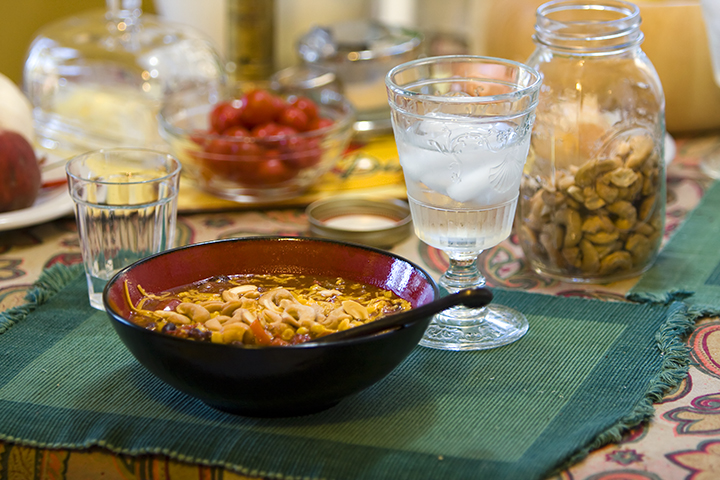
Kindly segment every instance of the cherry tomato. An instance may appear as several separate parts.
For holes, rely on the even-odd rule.
[[[233,126],[240,125],[241,119],[247,103],[242,100],[233,100],[233,101],[218,103],[213,109],[210,115],[210,124],[213,131],[218,132],[223,132]]]
[[[307,115],[308,119],[314,119],[318,117],[319,111],[317,105],[310,99],[306,97],[301,96],[297,96],[289,101],[290,105],[300,109]]]
[[[276,123],[272,122],[268,122],[257,126],[251,130],[251,136],[258,138],[263,138],[272,136],[276,136],[280,130],[280,126]]]
[[[316,130],[324,128],[331,126],[334,122],[330,119],[324,117],[320,117],[316,119],[310,120],[308,130]]]
[[[208,171],[207,176],[212,177],[218,177],[234,182],[247,184],[256,181],[255,174],[258,166],[263,156],[264,150],[258,144],[250,142],[232,141],[217,139],[205,148],[205,153],[202,157],[203,163]]]
[[[299,131],[304,131],[308,129],[309,119],[308,115],[299,108],[293,106],[289,106],[283,110],[282,110],[278,118],[278,123],[291,127]]]
[[[263,124],[274,121],[279,113],[278,107],[278,103],[275,96],[266,90],[258,89],[252,91],[247,94],[247,104],[243,110],[241,117],[242,122],[246,127],[251,128]]]
[[[307,139],[299,137],[293,137],[284,146],[283,151],[286,152],[283,160],[290,166],[298,170],[310,167],[319,163],[322,157],[318,139]]]
[[[257,174],[258,181],[259,181],[265,184],[271,185],[283,182],[293,178],[296,174],[296,170],[292,169],[281,160],[275,156],[271,156],[258,165]]]
[[[227,129],[227,130],[223,131],[222,135],[226,136],[237,137],[246,137],[250,136],[250,132],[242,126],[234,126]]]

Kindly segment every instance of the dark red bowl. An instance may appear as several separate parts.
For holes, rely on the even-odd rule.
[[[403,361],[421,339],[431,319],[370,337],[324,344],[304,344],[276,347],[241,347],[188,340],[147,330],[127,321],[131,310],[125,296],[124,284],[141,285],[147,292],[156,293],[221,274],[268,274],[291,273],[322,276],[337,276],[390,290],[416,307],[427,303],[439,297],[438,286],[426,271],[406,259],[379,249],[328,240],[293,237],[254,237],[250,238],[213,241],[178,248],[148,257],[122,270],[111,279],[104,290],[103,301],[114,328],[122,341],[139,362],[163,381],[217,409],[247,416],[293,416],[321,411],[381,380]],[[131,302],[136,303],[140,297],[136,289],[130,288]]]

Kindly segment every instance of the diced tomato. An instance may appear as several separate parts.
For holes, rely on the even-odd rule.
[[[286,341],[281,338],[277,337],[271,341],[271,345],[278,346],[285,346],[289,345],[289,342]]]
[[[265,328],[262,324],[259,319],[255,319],[250,325],[250,329],[255,337],[256,343],[260,345],[272,345],[273,338],[269,332]]]

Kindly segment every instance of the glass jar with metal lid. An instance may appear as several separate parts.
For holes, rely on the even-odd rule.
[[[520,242],[531,267],[540,274],[566,281],[604,283],[638,275],[651,266],[657,256],[663,235],[666,191],[663,155],[665,132],[665,102],[659,77],[650,61],[641,49],[640,11],[636,5],[618,0],[577,1],[559,0],[543,4],[537,11],[535,42],[537,48],[526,63],[541,73],[543,81],[529,156],[525,167],[516,225]]]

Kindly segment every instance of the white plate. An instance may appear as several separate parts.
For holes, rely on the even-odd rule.
[[[66,215],[72,212],[74,207],[73,202],[68,192],[67,185],[63,184],[52,188],[42,188],[33,206],[24,209],[0,213],[0,231],[15,229],[40,224]],[[52,168],[46,168],[42,175],[43,182],[55,181],[63,178],[65,174],[64,169],[64,162],[56,162]]]

